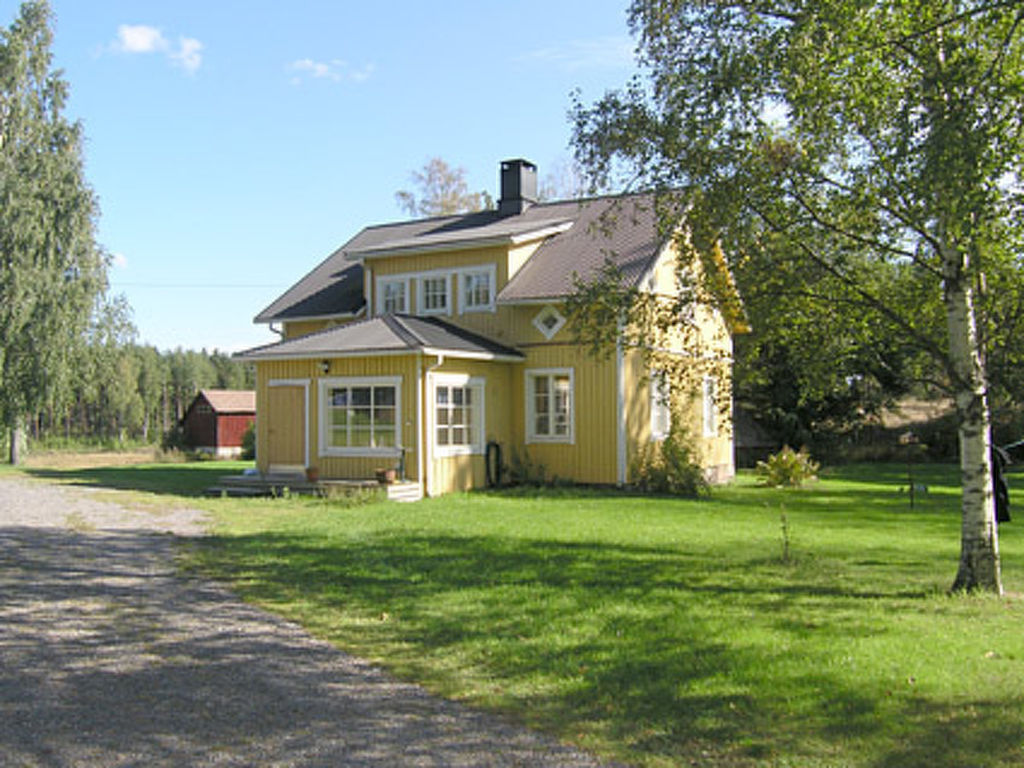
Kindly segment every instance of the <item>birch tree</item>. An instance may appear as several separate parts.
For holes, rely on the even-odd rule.
[[[24,2],[17,18],[8,29],[0,31],[0,420],[10,432],[10,461],[17,463],[26,416],[39,410],[68,382],[71,353],[87,325],[96,298],[105,287],[105,263],[94,241],[95,200],[83,177],[80,126],[62,116],[68,93],[67,83],[52,69],[50,11],[45,1]]]
[[[615,177],[643,187],[670,189],[683,198],[691,238],[699,249],[720,241],[743,285],[779,272],[805,276],[808,293],[866,325],[889,325],[930,362],[932,377],[954,397],[958,416],[962,496],[961,557],[953,589],[1002,592],[991,480],[989,407],[985,365],[986,346],[999,347],[999,329],[986,324],[984,286],[992,280],[1019,286],[1023,221],[1021,201],[1024,97],[1024,5],[1018,0],[890,0],[873,4],[848,0],[634,0],[629,14],[641,71],[631,84],[591,105],[574,105],[576,156],[602,184]],[[901,274],[897,282],[877,278],[894,269]]]
[[[401,190],[395,193],[396,203],[410,216],[433,217],[473,212],[495,207],[488,192],[470,192],[465,177],[465,169],[461,167],[453,167],[440,157],[434,157],[427,161],[423,168],[409,175],[418,191]]]

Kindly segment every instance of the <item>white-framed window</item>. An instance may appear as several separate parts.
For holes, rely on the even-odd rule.
[[[397,455],[400,444],[401,404],[401,377],[368,377],[364,378],[344,377],[340,378],[324,378],[319,380],[320,422],[320,455],[358,456]]]
[[[463,270],[459,274],[459,303],[460,313],[470,312],[495,311],[495,292],[496,272],[494,264],[485,267]]]
[[[431,275],[423,277],[419,280],[418,315],[431,315],[450,314],[451,301],[450,290],[450,275]]]
[[[532,323],[545,338],[549,340],[565,325],[566,319],[553,305],[546,306],[533,318]]]
[[[559,368],[557,369],[529,369],[525,372],[526,382],[526,423],[527,442],[547,442],[574,443],[574,373],[572,368]]]
[[[671,395],[669,382],[665,372],[660,370],[651,371],[650,382],[650,427],[651,439],[655,441],[664,440],[669,434],[671,427]]]
[[[716,437],[718,433],[717,379],[711,375],[703,378],[702,395],[702,411],[703,433],[704,437]]]
[[[377,282],[377,315],[404,313],[409,312],[409,302],[408,277],[378,277]]]
[[[484,402],[485,382],[483,378],[473,378],[463,375],[438,375],[432,377],[433,387],[433,415],[434,455],[441,456],[484,453],[484,420]]]

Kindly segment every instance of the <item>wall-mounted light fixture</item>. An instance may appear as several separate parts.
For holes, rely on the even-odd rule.
[[[330,360],[322,360],[319,365],[320,370],[322,374],[327,374],[330,369]]]

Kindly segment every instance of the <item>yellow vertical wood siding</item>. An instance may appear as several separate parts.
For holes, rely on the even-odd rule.
[[[345,457],[320,455],[319,439],[320,421],[319,383],[321,378],[396,376],[401,380],[401,401],[399,438],[406,449],[405,458],[406,478],[418,480],[417,427],[417,383],[416,370],[417,354],[385,357],[329,358],[330,367],[327,373],[320,372],[320,360],[258,361],[256,365],[257,379],[257,463],[261,471],[268,471],[268,442],[270,426],[283,416],[268,409],[267,393],[270,380],[309,380],[309,421],[307,437],[311,466],[317,466],[321,479],[363,479],[372,477],[377,469],[394,468],[399,460],[390,456]]]

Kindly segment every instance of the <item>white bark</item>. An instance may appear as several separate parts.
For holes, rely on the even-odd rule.
[[[954,369],[955,398],[959,424],[959,442],[962,494],[961,556],[953,590],[1002,592],[991,462],[990,422],[984,370],[978,341],[972,294],[965,256],[954,247],[948,247],[943,255],[944,284],[950,356]]]

